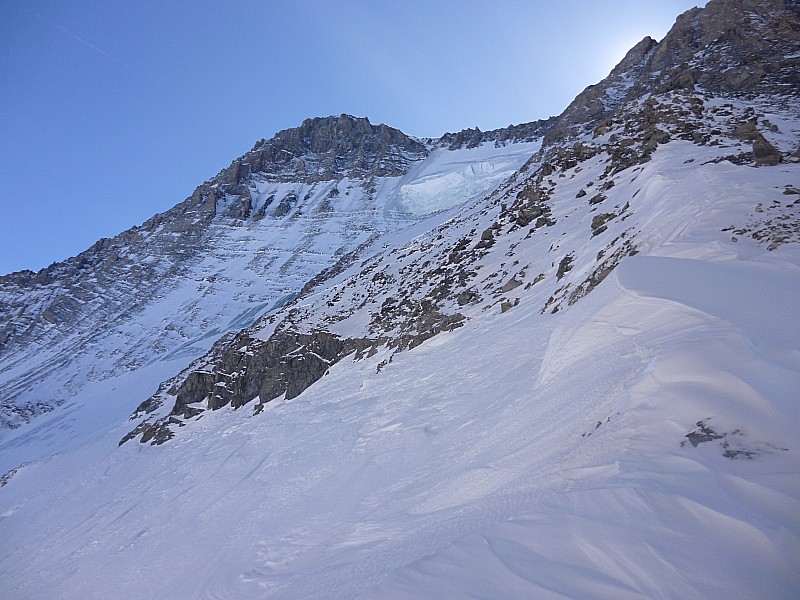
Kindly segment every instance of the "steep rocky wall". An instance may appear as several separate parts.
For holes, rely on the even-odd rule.
[[[280,181],[293,180],[300,178],[312,181],[328,180],[343,176],[352,177],[392,177],[404,174],[413,162],[423,159],[428,154],[425,146],[396,129],[383,124],[373,126],[367,118],[359,118],[343,114],[338,117],[313,118],[305,120],[300,127],[281,131],[269,140],[261,140],[238,163],[249,171],[261,173]]]

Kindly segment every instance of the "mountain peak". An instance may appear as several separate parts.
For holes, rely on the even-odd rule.
[[[333,179],[344,176],[362,178],[373,176],[395,176],[404,174],[412,163],[425,157],[427,153],[425,146],[399,130],[383,124],[373,125],[368,118],[343,114],[336,116],[306,118],[299,127],[283,130],[269,140],[260,140],[251,151],[238,161],[249,165],[250,172],[260,172],[271,178],[280,180],[301,177],[316,181]]]
[[[343,113],[337,116],[333,115],[325,117],[312,117],[304,119],[300,127],[290,129],[284,131],[292,131],[296,129],[303,131],[310,131],[320,129],[332,129],[340,135],[347,136],[355,129],[356,131],[363,130],[371,131],[373,127],[368,117],[359,117]],[[380,126],[387,127],[384,125],[378,125]]]
[[[626,73],[631,69],[641,64],[647,57],[647,56],[658,43],[656,40],[649,36],[645,36],[642,40],[635,45],[627,52],[625,56],[615,67],[611,73]]]

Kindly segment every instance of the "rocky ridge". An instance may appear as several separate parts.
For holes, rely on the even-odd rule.
[[[396,129],[382,124],[374,127],[368,119],[343,115],[336,117],[314,118],[305,120],[299,127],[278,132],[272,139],[258,141],[252,150],[236,161],[229,168],[226,180],[231,183],[238,182],[253,173],[259,173],[270,179],[281,181],[294,181],[299,180],[314,181],[341,178],[394,177],[406,173],[412,163],[424,158],[427,154],[426,146]]]
[[[533,141],[542,138],[556,122],[556,116],[518,125],[510,125],[504,128],[486,131],[482,131],[477,127],[454,133],[446,133],[437,139],[429,138],[423,140],[428,148],[447,148],[451,150],[462,148],[474,148],[486,143],[492,143],[499,146],[511,143]]]
[[[798,72],[797,40],[800,35],[800,4],[795,0],[710,0],[703,9],[694,8],[679,16],[674,25],[660,43],[647,36],[629,51],[625,57],[603,81],[588,87],[570,104],[545,137],[545,146],[589,132],[627,102],[646,95],[680,91],[692,92],[696,87],[716,96],[752,98],[765,94],[772,97],[793,96],[800,83]]]

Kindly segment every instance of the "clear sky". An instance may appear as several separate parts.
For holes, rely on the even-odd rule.
[[[475,126],[485,130],[559,114],[581,89],[603,78],[632,45],[648,34],[660,40],[680,13],[706,0],[418,0],[244,1],[0,0],[0,274],[26,268],[35,270],[78,253],[102,237],[109,237],[177,204],[261,138],[300,124],[305,117],[350,113],[394,126],[412,135],[431,136]]]

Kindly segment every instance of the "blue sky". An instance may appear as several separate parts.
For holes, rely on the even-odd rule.
[[[413,135],[431,136],[475,126],[485,130],[559,114],[580,90],[604,77],[629,48],[647,34],[660,40],[680,13],[704,0],[563,0],[559,1],[375,0],[223,2],[181,1],[160,2],[0,0],[0,203],[0,273],[39,268],[79,253],[101,237],[110,237],[174,205],[262,138],[298,124],[306,117],[348,113],[391,125]]]

